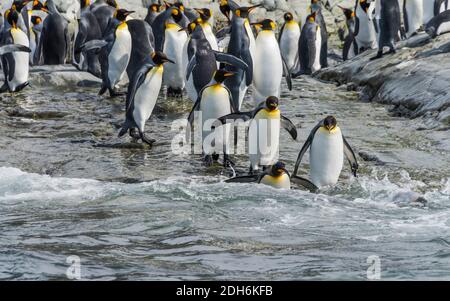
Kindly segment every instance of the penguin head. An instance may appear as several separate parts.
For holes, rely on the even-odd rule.
[[[283,17],[286,23],[287,22],[292,21],[294,18],[292,14],[293,13],[288,12],[286,13],[285,13]]]
[[[276,26],[276,24],[270,19],[265,19],[265,20],[255,23],[251,23],[251,25],[255,25],[253,26],[259,27],[263,30],[267,30],[271,31],[275,30]]]
[[[47,10],[42,3],[38,0],[34,0],[33,3],[32,10],[39,10],[47,12]],[[82,2],[86,1],[88,0],[82,0]],[[83,7],[84,6],[80,7],[83,8]]]
[[[182,2],[180,1],[174,2],[176,3],[171,3],[164,1],[166,8],[167,9],[172,8],[170,7],[175,7],[182,11],[183,13],[185,10],[185,8]]]
[[[124,9],[117,9],[114,14],[114,17],[121,22],[125,22],[127,18],[130,14],[134,13],[134,11],[128,11]]]
[[[338,5],[338,6],[343,12],[346,18],[346,20],[349,20],[354,18],[355,16],[355,12],[351,9],[346,8]]]
[[[241,7],[237,8],[234,12],[237,17],[244,18],[248,18],[251,11],[252,11],[256,8],[260,7],[263,4],[260,4],[249,7]]]
[[[152,53],[151,57],[154,63],[159,66],[167,62],[173,63],[174,64],[175,62],[169,59],[165,53],[158,51],[156,51]]]
[[[323,123],[323,127],[330,132],[334,129],[335,129],[337,125],[337,121],[335,117],[333,116],[328,116],[324,119]]]
[[[42,23],[42,18],[38,16],[32,16],[31,19],[32,24],[35,25],[40,25],[38,24]]]
[[[279,160],[276,164],[272,165],[270,172],[272,176],[280,176],[286,173],[287,175],[288,173],[288,171],[287,171],[284,163],[280,161]]]
[[[20,0],[18,1],[14,1],[11,7],[11,9],[15,11],[19,11],[19,13],[22,9],[24,7],[31,1],[29,0]]]
[[[106,0],[106,2],[108,5],[117,9],[119,8],[117,3],[116,0]]]
[[[320,0],[311,0],[311,12],[319,11],[321,7],[320,6]]]
[[[307,18],[308,21],[312,23],[316,22],[317,12],[315,11],[311,13]]]
[[[359,3],[364,12],[368,13],[369,7],[370,9],[371,2],[366,0],[359,0]]]
[[[269,111],[273,111],[277,109],[278,109],[279,101],[279,99],[277,97],[273,96],[269,96],[266,100],[265,104],[266,104],[267,109],[271,110]]]
[[[229,22],[230,20],[231,9],[228,3],[228,0],[221,0],[220,3],[219,8],[223,15],[226,17]]]
[[[180,22],[183,16],[182,17],[182,12],[179,8],[175,7],[171,7],[171,15],[175,22]]]
[[[197,27],[198,23],[197,21],[192,21],[194,22],[190,22],[186,28],[182,28],[178,31],[182,32],[180,31],[185,31],[190,35],[192,34]]]
[[[214,80],[218,83],[222,83],[229,77],[233,76],[235,74],[232,72],[230,72],[223,69],[218,69],[220,70],[215,71],[214,76]]]
[[[19,15],[16,10],[12,10],[7,13],[7,18],[8,22],[11,26],[13,28],[17,28],[18,18],[19,20]]]
[[[150,5],[149,9],[151,12],[155,12],[155,13],[160,11],[160,7],[162,6],[158,5],[160,4],[154,3]]]
[[[211,18],[212,14],[211,10],[208,8],[203,8],[199,9],[195,9],[199,14],[202,21],[205,22],[206,22]]]
[[[91,5],[91,1],[89,0],[80,0],[80,8],[82,9],[90,6]],[[35,0],[35,2],[39,2],[36,0]]]

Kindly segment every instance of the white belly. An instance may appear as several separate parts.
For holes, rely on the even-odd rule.
[[[120,82],[124,75],[130,59],[131,52],[132,46],[132,42],[130,33],[127,27],[116,30],[116,38],[113,45],[108,57],[108,76],[112,88]]]
[[[344,160],[342,135],[339,129],[330,134],[327,130],[319,129],[316,133],[313,140],[310,151],[310,179],[317,187],[321,187],[331,185],[335,185],[337,182],[342,169]]]
[[[444,22],[440,24],[436,32],[438,36],[439,35],[445,33],[450,32],[450,21],[446,22]]]
[[[321,33],[319,28],[316,33],[316,38],[315,45],[316,53],[314,62],[312,66],[311,70],[313,73],[321,69],[320,58],[322,42],[321,37]]]
[[[249,48],[253,62],[254,62],[255,54],[256,43],[254,35],[252,30],[248,22],[245,22],[244,25],[249,38]],[[255,64],[253,64],[253,70],[255,70]]]
[[[253,83],[254,85],[254,99],[256,103],[263,102],[269,96],[273,96],[280,97],[280,88],[283,72],[283,68],[281,56],[278,44],[272,31],[261,31],[256,40],[256,47],[254,65]]]
[[[278,160],[279,156],[279,146],[280,124],[280,113],[278,110],[267,114],[265,110],[261,110],[250,123],[249,128],[248,139],[249,147],[248,147],[251,166],[253,170],[258,170],[260,166],[266,166],[275,164]]]
[[[29,53],[23,52],[14,52],[12,55],[14,59],[15,63],[15,70],[13,79],[10,81],[8,76],[8,86],[11,91],[15,91],[18,87],[22,85],[28,81],[29,71],[29,57],[30,57]],[[22,30],[18,29],[11,29],[11,33],[13,40],[14,44],[18,44],[23,45],[29,47],[29,41],[27,36]]]
[[[367,14],[363,11],[359,5],[358,6],[357,11],[357,15],[359,19],[359,29],[358,34],[355,38],[359,47],[373,49],[377,48],[377,35],[374,24],[372,19],[369,19]]]
[[[154,67],[151,71],[147,73],[146,78],[139,88],[137,89],[134,100],[134,104],[133,117],[137,125],[141,132],[144,132],[145,123],[149,119],[155,106],[162,83],[162,79],[163,67],[161,66],[159,67]]]
[[[183,89],[185,85],[185,75],[186,71],[183,67],[183,49],[185,44],[187,40],[187,36],[184,31],[180,32],[178,30],[182,27],[177,27],[173,26],[165,30],[164,52],[168,57],[169,59],[173,60],[175,64],[170,63],[165,65],[164,71],[163,80],[165,84],[169,87],[177,89]]]
[[[423,2],[423,24],[427,24],[434,16],[434,2],[435,1],[425,0]]]
[[[422,25],[423,21],[423,5],[422,0],[406,0],[407,1],[405,7],[407,12],[408,20],[408,28],[407,37],[410,37],[413,33],[417,32]]]
[[[281,175],[283,176],[276,177],[268,176],[270,175],[263,177],[263,178],[260,183],[263,184],[271,186],[275,188],[282,189],[289,189],[291,188],[290,179],[288,175],[286,174]]]
[[[200,110],[202,114],[202,132],[203,150],[205,154],[222,153],[224,144],[228,147],[230,131],[230,124],[215,128],[214,132],[210,129],[216,119],[223,116],[231,113],[231,106],[229,98],[229,94],[227,90],[221,86],[210,86],[212,87],[205,88],[202,93],[202,97],[200,105]]]
[[[205,24],[201,26],[203,27],[202,28],[206,38],[208,41],[210,45],[213,50],[218,51],[218,45],[217,40],[212,30],[212,28],[209,24]]]
[[[284,29],[283,34],[280,40],[280,48],[281,54],[286,63],[289,70],[292,71],[296,67],[298,59],[298,46],[300,35],[300,29],[298,24],[286,24]]]

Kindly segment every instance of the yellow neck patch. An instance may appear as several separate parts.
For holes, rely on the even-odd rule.
[[[126,22],[122,22],[117,28],[117,30],[124,30],[128,29],[127,23]]]
[[[174,29],[178,30],[182,28],[177,24],[173,23],[166,23],[165,28],[168,29]]]

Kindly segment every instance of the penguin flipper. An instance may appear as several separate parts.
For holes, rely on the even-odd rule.
[[[249,48],[242,53],[242,59],[246,62],[247,62],[248,67],[245,71],[246,77],[246,85],[248,86],[252,83],[253,79],[253,63],[251,54],[249,50]]]
[[[233,55],[227,54],[217,51],[213,51],[217,61],[231,65],[232,65],[241,69],[247,72],[247,71],[249,67],[245,62],[238,58]]]
[[[291,120],[290,120],[286,117],[282,115],[281,115],[280,119],[282,127],[287,130],[293,139],[296,140],[298,135],[295,125],[293,124]]]
[[[0,47],[0,56],[4,55],[8,53],[17,52],[26,52],[30,53],[31,51],[31,49],[29,47],[18,44],[9,44]]]
[[[355,19],[355,24],[354,33],[353,33],[355,37],[357,36],[359,32],[360,22],[359,18],[357,16]]]
[[[359,166],[357,162],[356,156],[354,152],[349,144],[343,135],[342,136],[344,144],[344,153],[346,157],[350,164],[352,172],[355,177],[357,176],[357,171]]]
[[[105,40],[91,40],[87,42],[80,46],[80,51],[88,51],[96,49],[100,49],[106,47],[109,43]]]
[[[302,148],[299,153],[295,166],[293,174],[293,176],[296,176],[299,166],[304,155],[308,149],[311,145],[316,132],[323,124],[323,120],[322,120],[313,128],[310,134],[302,147]]]
[[[253,111],[248,111],[250,112],[238,112],[229,114],[221,117],[217,119],[221,124],[225,124],[238,121],[243,121],[243,122],[247,121],[251,119],[253,115]]]
[[[297,176],[293,176],[289,179],[291,179],[291,181],[308,189],[312,192],[317,192],[318,188],[318,187],[309,180],[302,177]]]
[[[292,88],[292,82],[291,73],[283,57],[281,57],[282,59],[283,71],[285,75],[286,80],[288,88],[291,92]]]
[[[248,175],[244,176],[242,176],[231,178],[224,181],[227,183],[254,183],[259,181],[260,175]]]
[[[197,64],[196,56],[194,55],[193,55],[186,69],[186,80],[189,80],[189,78],[193,70]]]
[[[225,26],[216,33],[216,38],[219,40],[223,39],[227,34],[231,32],[231,26]]]
[[[189,114],[187,119],[188,123],[186,131],[186,141],[187,141],[191,140],[187,138],[190,138],[193,126],[195,114],[194,115],[195,111],[199,110],[201,101],[201,96],[203,92],[204,89],[202,89],[199,94],[197,100],[192,108],[191,112]]]

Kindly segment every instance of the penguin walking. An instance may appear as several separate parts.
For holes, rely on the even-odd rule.
[[[354,35],[355,31],[356,20],[356,16],[354,11],[350,9],[339,6],[342,10],[346,19],[346,24],[348,32],[347,36],[344,39],[343,56],[343,60],[345,61],[354,57],[359,53],[359,48]]]
[[[358,53],[364,52],[369,49],[377,49],[377,33],[376,31],[374,15],[376,6],[374,1],[370,2],[366,0],[357,0],[355,9],[356,21],[354,33],[356,43],[358,46]]]
[[[423,24],[423,0],[404,0],[403,9],[404,23],[406,34],[407,39],[417,33]]]
[[[380,58],[383,56],[383,47],[389,47],[389,53],[395,53],[396,51],[395,42],[398,38],[401,27],[400,12],[398,1],[384,0],[377,0],[376,5],[376,17],[378,25],[379,30],[378,45],[378,52],[376,56],[372,60]]]
[[[232,99],[232,94],[224,84],[225,79],[235,74],[223,69],[219,69],[215,73],[209,84],[200,91],[198,98],[191,111],[188,117],[188,122],[192,130],[195,117],[195,112],[201,112],[201,121],[200,126],[202,133],[202,147],[206,165],[210,166],[213,162],[218,160],[220,153],[223,153],[223,164],[226,166],[232,163],[228,155],[229,151],[230,125],[219,126],[215,126],[215,120],[222,116],[227,115],[233,112],[237,112]]]
[[[281,55],[279,46],[276,39],[274,31],[276,26],[274,22],[270,19],[266,19],[257,23],[251,23],[256,27],[260,27],[261,30],[258,34],[256,41],[256,48],[254,56],[253,91],[253,98],[256,103],[264,102],[268,96],[273,96],[280,97],[281,83],[284,71],[289,90],[292,90],[291,76],[287,66]]]
[[[0,89],[0,93],[3,93],[7,91],[12,92],[17,92],[28,86],[29,66],[29,53],[32,51],[29,48],[29,41],[26,33],[17,26],[19,15],[14,9],[8,13],[7,18],[8,24],[10,25],[10,29],[2,33],[2,38],[0,51],[1,63],[4,75],[5,81],[4,85]]]
[[[162,83],[163,69],[164,69],[163,64],[167,62],[175,63],[163,53],[159,52],[153,52],[150,58],[146,59],[139,70],[135,72],[133,77],[130,82],[128,89],[126,101],[126,119],[118,136],[121,137],[129,131],[130,136],[136,139],[140,139],[150,145],[155,141],[146,137],[144,133],[145,124],[151,115],[156,103]],[[134,130],[137,129],[138,133]]]
[[[276,163],[278,159],[279,151],[279,142],[280,128],[282,127],[287,130],[293,140],[297,140],[297,131],[293,123],[280,112],[279,107],[279,99],[274,96],[270,96],[263,102],[257,106],[255,110],[247,112],[237,112],[220,117],[218,120],[221,124],[225,124],[240,121],[250,121],[248,133],[248,148],[250,163],[249,173],[253,173]]]
[[[145,18],[145,21],[151,26],[154,20],[159,14],[161,6],[157,3],[152,3],[148,8],[148,12]]]
[[[312,130],[307,140],[300,151],[294,169],[293,175],[297,175],[303,156],[310,147],[310,181],[319,188],[336,184],[338,180],[343,167],[344,159],[344,154],[350,164],[353,175],[356,176],[358,165],[355,154],[344,137],[338,125],[335,117],[328,116],[318,123]]]
[[[290,74],[294,73],[298,66],[298,61],[299,57],[298,50],[298,45],[300,37],[301,32],[299,23],[295,21],[292,13],[288,12],[283,15],[284,23],[280,30],[278,41],[281,54],[286,64]]]
[[[293,76],[297,76],[303,74],[311,74],[321,69],[320,55],[321,51],[322,42],[322,38],[319,25],[316,21],[316,12],[309,15],[302,29],[298,47],[299,54],[300,70]]]

